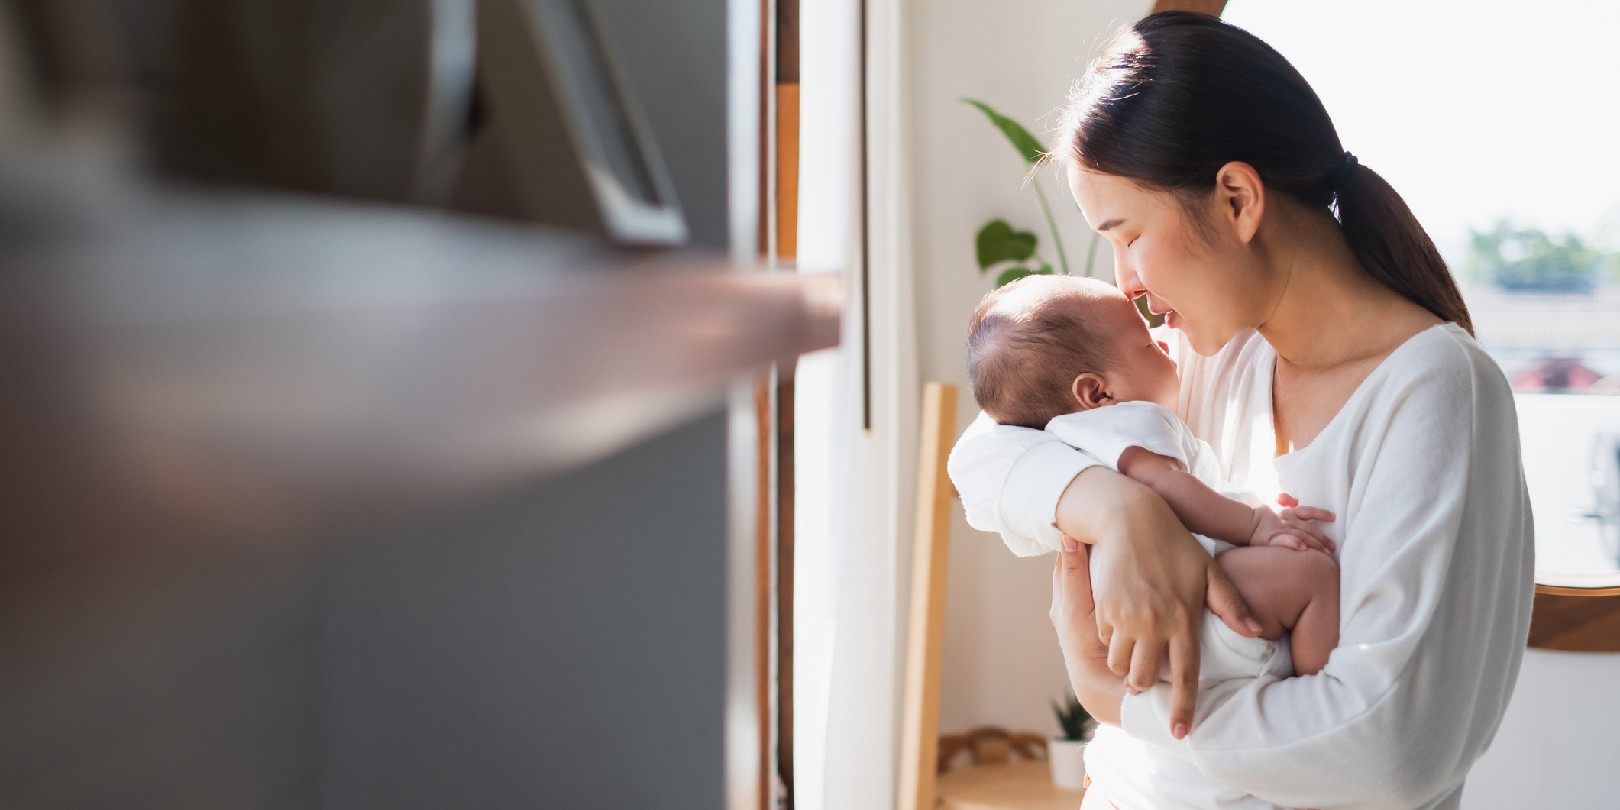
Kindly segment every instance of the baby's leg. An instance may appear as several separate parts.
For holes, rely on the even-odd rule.
[[[1217,561],[1236,587],[1261,625],[1263,638],[1277,639],[1290,630],[1294,669],[1299,675],[1313,674],[1321,670],[1338,641],[1339,625],[1339,573],[1336,565],[1326,554],[1277,546],[1236,547],[1219,555]]]

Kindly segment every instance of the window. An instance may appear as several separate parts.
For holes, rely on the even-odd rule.
[[[1620,106],[1611,84],[1620,73],[1620,52],[1611,42],[1620,26],[1620,6],[1560,0],[1531,4],[1431,3],[1367,0],[1336,13],[1284,0],[1230,0],[1223,18],[1253,32],[1291,59],[1331,112],[1345,147],[1399,190],[1435,241],[1461,283],[1481,342],[1503,368],[1518,394],[1524,461],[1536,519],[1539,582],[1579,584],[1620,574],[1620,186],[1620,155],[1612,146],[1620,130]]]

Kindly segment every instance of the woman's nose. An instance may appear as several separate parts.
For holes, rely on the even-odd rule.
[[[1116,253],[1115,260],[1115,268],[1116,286],[1129,298],[1134,299],[1145,293],[1146,291],[1134,269]]]

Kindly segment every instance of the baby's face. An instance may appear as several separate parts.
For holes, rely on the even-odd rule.
[[[1121,295],[1094,299],[1087,304],[1091,311],[1088,315],[1102,325],[1110,343],[1108,354],[1110,366],[1105,373],[1108,390],[1115,401],[1150,401],[1174,411],[1178,397],[1179,385],[1176,363],[1168,356],[1166,344],[1154,340],[1144,319],[1133,302]]]

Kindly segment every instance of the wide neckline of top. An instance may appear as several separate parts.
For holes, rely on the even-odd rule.
[[[1273,464],[1284,463],[1300,458],[1314,447],[1323,444],[1323,439],[1339,429],[1354,405],[1364,396],[1374,380],[1387,373],[1397,359],[1432,334],[1438,332],[1465,331],[1454,322],[1442,322],[1423,329],[1409,337],[1387,355],[1364,377],[1330,420],[1308,444],[1283,454],[1271,454]],[[1267,342],[1264,346],[1270,357],[1261,363],[1266,369],[1263,398],[1266,427],[1264,435],[1274,449],[1277,444],[1274,395],[1277,353]]]

